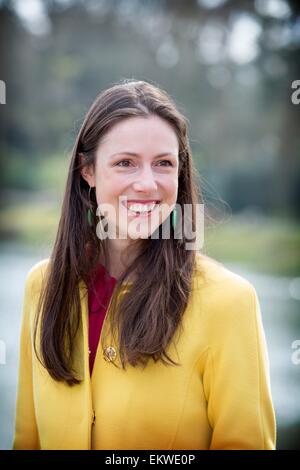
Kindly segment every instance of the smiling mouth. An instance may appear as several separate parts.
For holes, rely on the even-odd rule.
[[[147,217],[157,209],[158,209],[160,205],[160,201],[154,201],[151,203],[141,203],[133,202],[135,203],[125,202],[123,203],[124,207],[126,207],[128,214],[134,217]]]

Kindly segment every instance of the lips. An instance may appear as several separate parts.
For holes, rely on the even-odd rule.
[[[160,202],[160,200],[152,199],[145,200],[139,199],[129,199],[128,198],[127,203],[147,203]],[[126,202],[125,200],[124,202]]]

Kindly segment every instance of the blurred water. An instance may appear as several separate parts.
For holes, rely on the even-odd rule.
[[[225,263],[228,268],[248,279],[256,288],[260,302],[270,358],[272,393],[276,412],[278,429],[278,439],[282,446],[289,449],[289,442],[298,444],[296,434],[299,430],[300,416],[300,364],[294,365],[291,358],[293,352],[292,345],[294,340],[300,340],[300,295],[295,295],[294,283],[292,278],[283,278],[259,274],[249,271],[242,266]],[[43,248],[35,251],[29,251],[18,245],[0,245],[0,300],[1,304],[0,321],[0,345],[5,345],[5,364],[3,364],[3,350],[0,362],[0,388],[1,392],[0,407],[0,449],[7,449],[11,448],[13,434],[18,365],[18,357],[20,326],[25,278],[30,268],[38,261],[48,256],[47,249]]]

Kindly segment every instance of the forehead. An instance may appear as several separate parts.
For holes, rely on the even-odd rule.
[[[148,117],[132,117],[124,119],[113,126],[103,137],[98,146],[98,153],[113,153],[127,151],[143,154],[152,153],[174,152],[176,155],[178,152],[178,139],[174,129],[170,124],[160,117],[152,115]]]

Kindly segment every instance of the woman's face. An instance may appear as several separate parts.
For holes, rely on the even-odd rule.
[[[161,118],[155,115],[147,117],[137,117],[127,118],[117,124],[104,135],[97,147],[95,171],[92,172],[89,184],[96,187],[96,196],[99,209],[116,231],[117,238],[128,238],[132,239],[147,238],[156,230],[159,225],[167,219],[174,207],[177,199],[178,183],[179,148],[177,136],[171,125]]]

